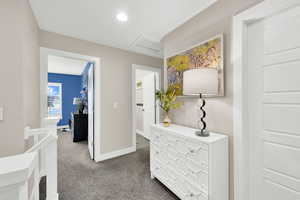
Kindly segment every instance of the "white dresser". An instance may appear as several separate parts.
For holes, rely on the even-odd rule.
[[[228,200],[228,174],[229,170],[228,165],[228,137],[224,135],[213,133],[208,137],[199,137],[194,134],[195,129],[185,127],[176,125],[172,125],[166,128],[159,124],[151,126],[150,161],[151,177],[159,180],[173,192],[182,200]]]

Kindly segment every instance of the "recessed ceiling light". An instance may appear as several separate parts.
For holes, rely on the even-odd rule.
[[[119,13],[118,13],[116,17],[118,21],[124,22],[128,21],[128,16],[125,14],[127,13],[121,12]]]

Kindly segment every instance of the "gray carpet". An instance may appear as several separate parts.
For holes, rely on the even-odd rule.
[[[113,159],[98,163],[96,163],[90,160],[86,142],[78,143],[73,143],[71,135],[68,133],[59,133],[58,146],[58,188],[60,197],[59,200],[176,200],[178,198],[166,188],[157,180],[151,180],[150,176],[149,161],[149,142],[142,137],[137,135],[137,151],[134,153]],[[43,179],[41,183],[41,200],[44,200],[45,184],[45,179]]]

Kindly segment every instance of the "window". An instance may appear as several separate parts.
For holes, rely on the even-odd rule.
[[[62,84],[60,83],[48,83],[48,117],[57,117],[61,119],[62,117]]]

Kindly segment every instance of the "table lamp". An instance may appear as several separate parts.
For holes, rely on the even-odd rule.
[[[209,131],[206,130],[206,123],[204,120],[205,116],[206,118],[206,113],[204,109],[205,103],[203,96],[210,95],[217,95],[218,93],[218,73],[217,69],[213,68],[196,68],[198,69],[193,69],[185,71],[183,74],[183,94],[186,95],[198,95],[202,101],[202,105],[201,105],[200,109],[202,113],[202,117],[198,120],[198,124],[200,131],[196,131],[196,135],[200,136],[205,137],[209,136]],[[202,126],[200,128],[200,122]]]

